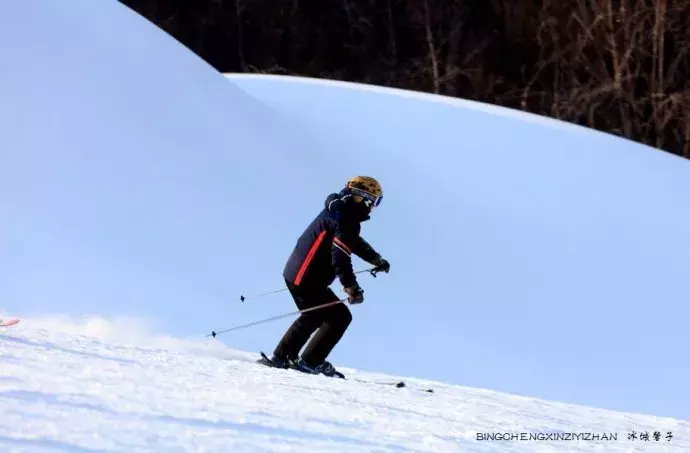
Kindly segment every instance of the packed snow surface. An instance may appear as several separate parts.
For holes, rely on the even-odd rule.
[[[341,380],[268,368],[254,363],[257,354],[231,350],[212,339],[189,340],[152,336],[129,321],[111,322],[96,319],[76,324],[68,320],[35,319],[0,331],[0,451],[13,453],[70,452],[323,452],[439,452],[598,451],[605,452],[690,451],[690,422],[590,408],[408,378],[405,389],[386,384],[401,378],[342,368],[350,380]],[[518,437],[488,440],[481,437],[488,434]],[[639,439],[646,432],[650,439]],[[629,440],[633,432],[639,437]]]

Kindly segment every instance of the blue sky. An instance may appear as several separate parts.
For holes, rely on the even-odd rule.
[[[355,321],[331,358],[336,365],[444,380],[455,383],[608,408],[690,418],[689,369],[684,357],[690,335],[686,326],[690,288],[690,216],[685,206],[690,192],[690,162],[625,140],[537,117],[459,101],[273,77],[223,77],[167,35],[116,2],[77,2],[68,6],[46,1],[13,3],[0,20],[0,38],[18,43],[0,48],[0,99],[0,251],[0,314],[132,315],[148,320],[157,330],[181,336],[194,336],[295,310],[286,293],[240,303],[239,296],[281,288],[281,269],[298,235],[322,206],[324,198],[356,173],[376,176],[384,185],[384,202],[371,221],[363,225],[363,236],[392,263],[390,275],[361,278],[366,303],[352,308]],[[235,349],[271,351],[291,318],[227,334],[219,339]]]

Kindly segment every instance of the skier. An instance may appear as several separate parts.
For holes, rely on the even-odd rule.
[[[337,276],[351,304],[363,303],[364,297],[353,270],[351,258],[352,253],[374,266],[373,272],[389,272],[390,264],[377,253],[360,235],[361,222],[369,220],[372,212],[380,203],[383,195],[381,185],[372,177],[358,176],[349,180],[342,191],[330,194],[326,199],[324,207],[299,238],[284,268],[283,277],[297,307],[301,310],[340,300],[330,288]],[[287,330],[273,352],[269,365],[284,368],[293,368],[308,373],[342,377],[326,359],[332,350],[341,339],[352,320],[352,316],[346,304],[339,303],[323,308],[316,309],[300,315]],[[300,351],[314,332],[316,333],[303,352],[302,356],[298,357]]]

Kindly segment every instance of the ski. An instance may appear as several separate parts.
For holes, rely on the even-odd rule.
[[[262,351],[260,351],[260,357],[257,361],[257,363],[267,366],[280,369],[289,369],[301,372],[305,374],[311,374],[301,370],[293,365],[292,365],[287,368],[283,366],[276,364]],[[345,379],[345,376],[341,373],[336,371],[336,375],[331,377]]]
[[[393,382],[383,381],[373,381],[358,379],[350,379],[359,382],[370,384],[382,385],[387,386],[393,386],[397,388],[403,388],[408,387],[404,381]],[[434,390],[430,388],[425,389],[415,389],[425,392],[430,393],[434,393]]]
[[[20,321],[21,320],[14,318],[16,319],[10,319],[6,320],[0,319],[0,327],[7,327],[15,325],[19,323]]]
[[[260,351],[260,357],[257,361],[257,363],[273,368],[284,369],[292,369],[307,374],[309,374],[293,366],[285,367],[274,363],[263,351]],[[392,382],[378,381],[372,381],[355,378],[349,379],[349,380],[350,380],[367,384],[383,385],[388,386],[393,386],[397,388],[404,388],[408,385],[403,381]],[[348,380],[341,372],[337,372],[335,377]],[[433,389],[425,389],[421,391],[429,393],[434,393]]]

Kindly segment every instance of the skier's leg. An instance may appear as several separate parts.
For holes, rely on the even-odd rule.
[[[301,359],[311,368],[321,365],[341,339],[353,319],[348,307],[344,304],[337,304],[317,311],[322,311],[322,314],[324,322],[306,347]],[[325,296],[328,301],[334,301],[339,299],[328,287]]]
[[[281,360],[296,360],[301,350],[309,338],[324,321],[324,316],[323,309],[318,309],[300,315],[286,331],[274,351],[274,358]],[[325,292],[311,289],[299,289],[294,286],[290,282],[286,282],[289,290],[298,308],[302,310],[316,306],[331,301],[329,300],[322,300]]]

